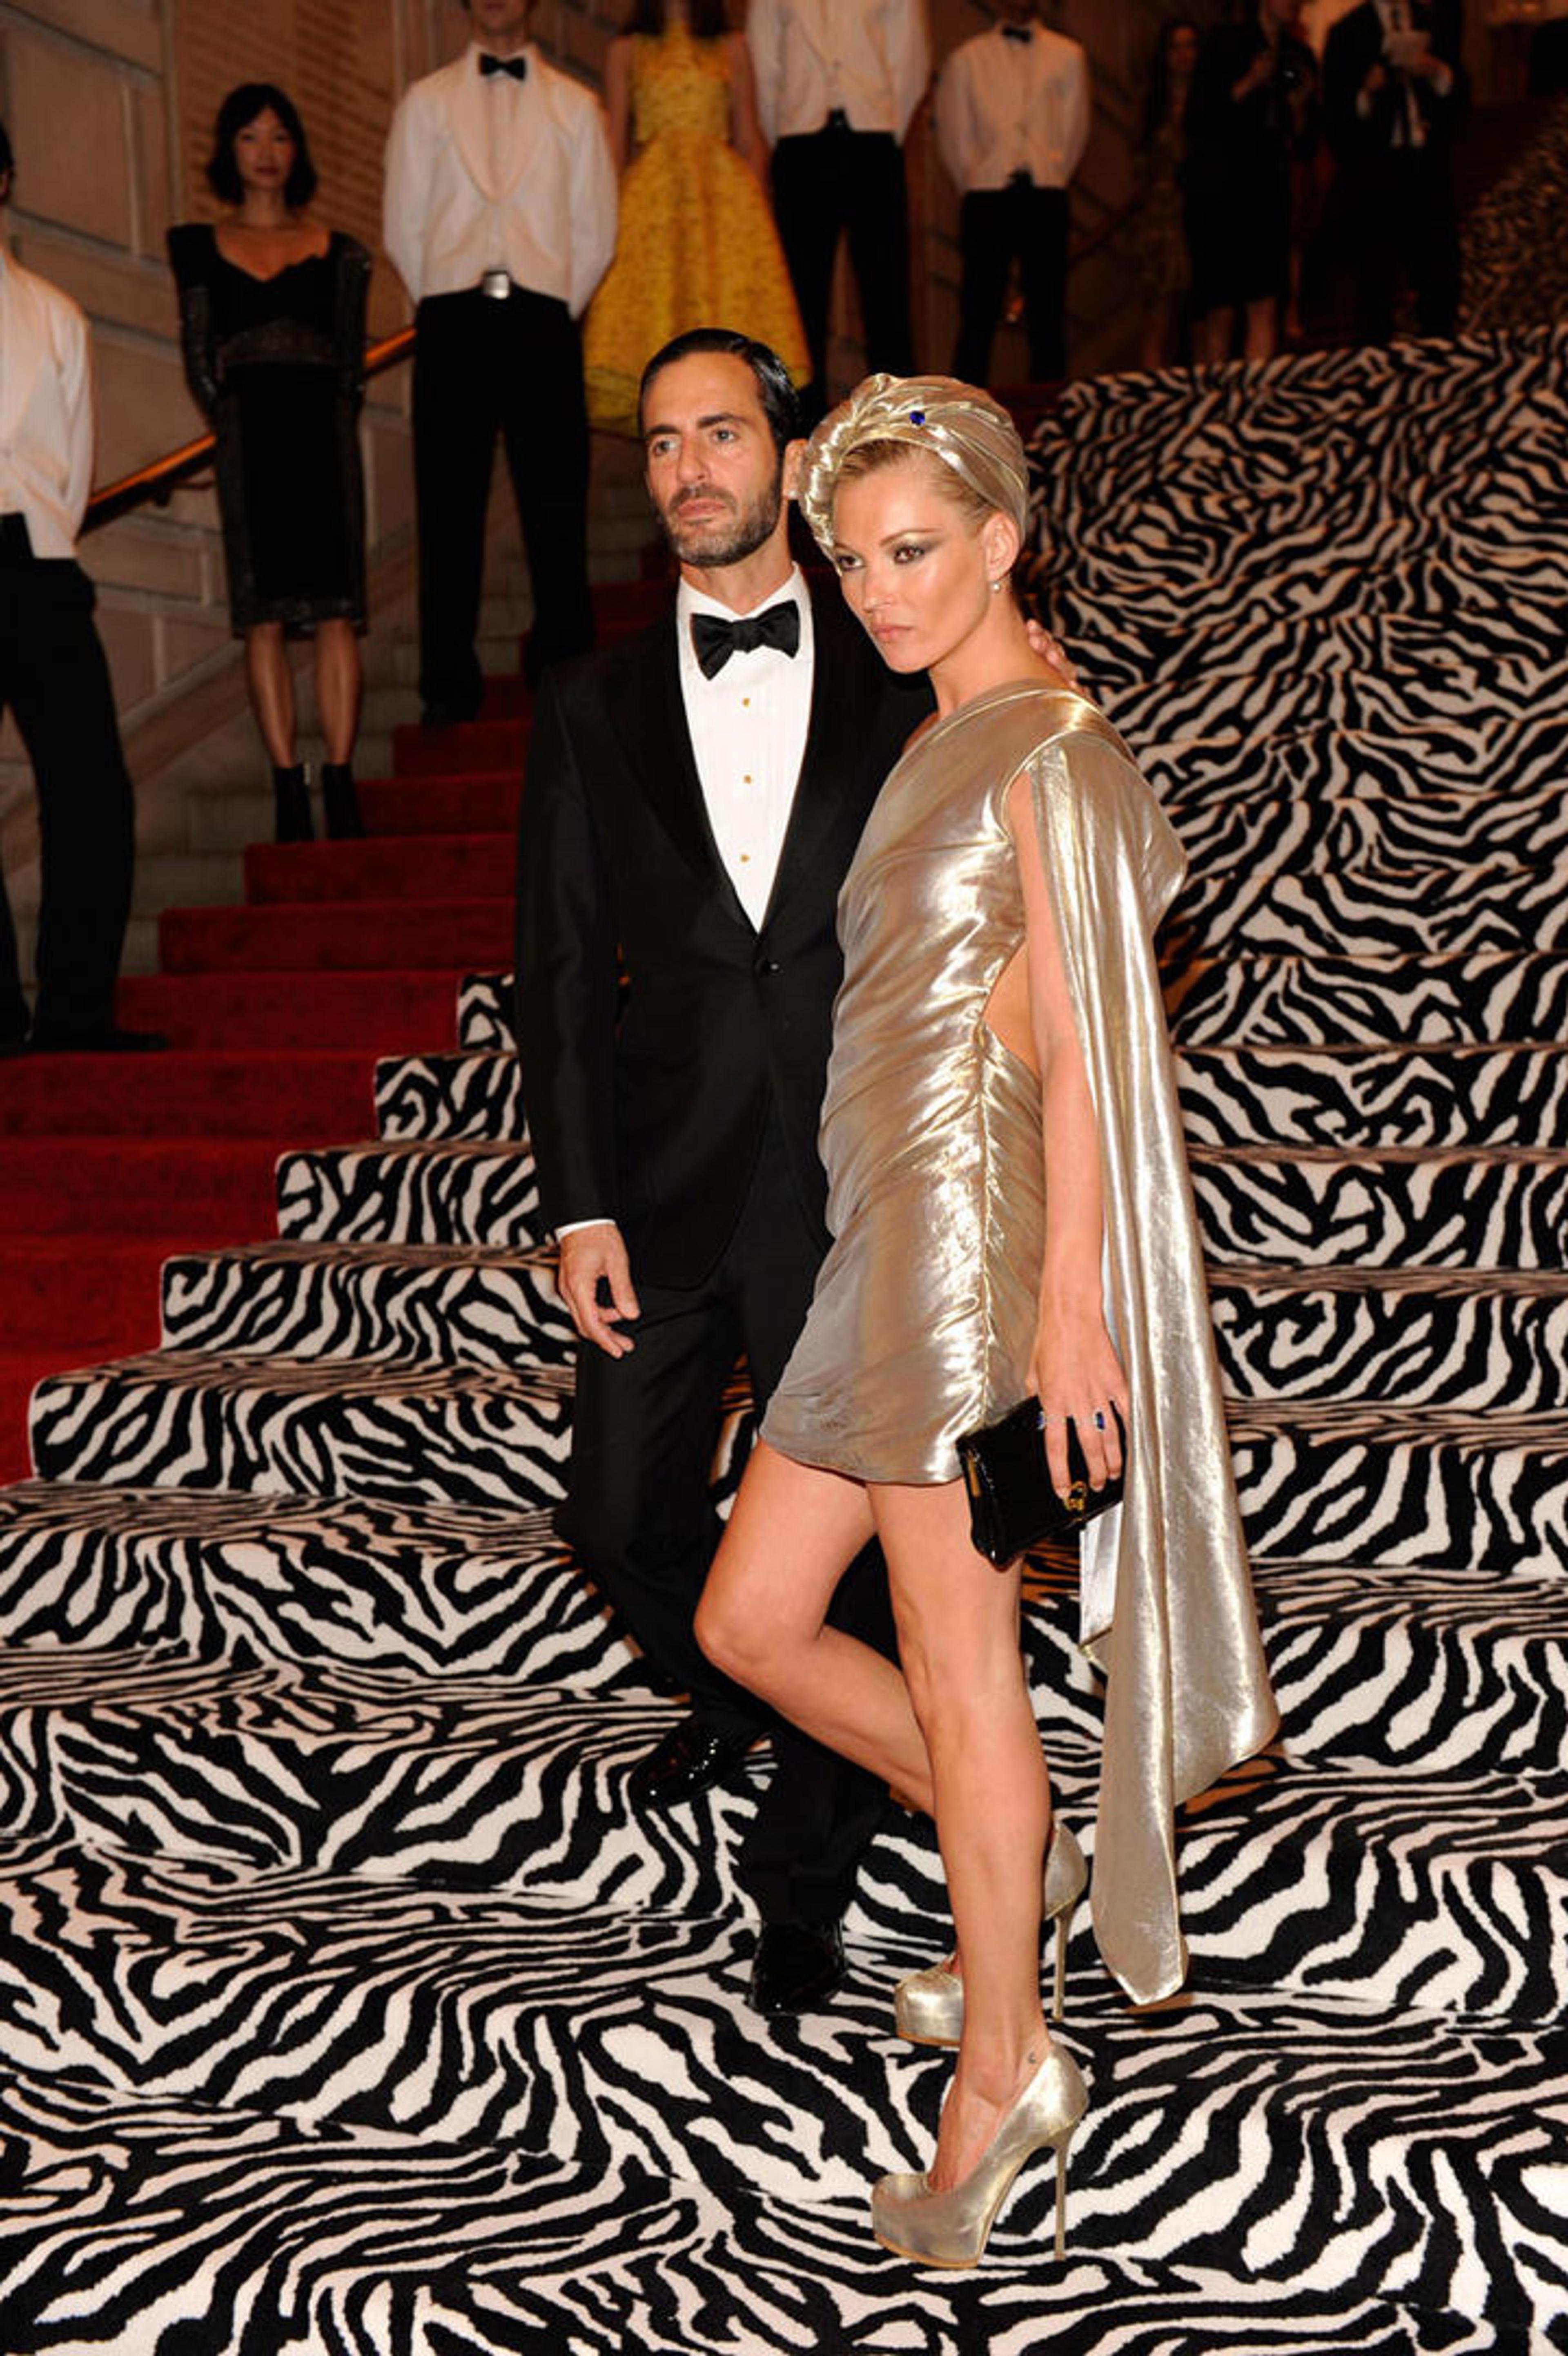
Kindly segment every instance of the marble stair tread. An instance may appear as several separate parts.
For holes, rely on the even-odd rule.
[[[532,1364],[564,1364],[574,1355],[576,1335],[555,1288],[555,1252],[466,1246],[277,1242],[203,1253],[176,1252],[165,1263],[162,1284],[164,1343],[174,1348],[272,1353],[336,1360],[392,1355],[517,1370]]]
[[[32,1481],[0,1489],[0,1644],[67,1657],[129,1651],[163,1665],[225,1659],[327,1665],[437,1681],[502,1676],[587,1693],[667,1697],[665,1687],[606,1611],[543,1509],[389,1505],[369,1499]]]
[[[1521,2327],[1548,2292],[1537,2200],[1549,2190],[1561,2105],[1549,2093],[1510,2146],[1502,2108],[1550,2069],[1547,2040],[1450,2029],[1429,2015],[1296,2000],[1277,2007],[1216,1992],[1137,2022],[1097,2004],[1065,2032],[1094,2090],[1070,2167],[1070,2265],[1042,2268],[1052,2177],[1042,2163],[1019,2181],[979,2274],[932,2291],[869,2242],[864,2216],[869,2179],[928,2149],[949,2062],[891,2050],[884,1983],[858,1953],[834,2009],[806,2029],[773,2026],[763,2056],[744,1998],[745,1933],[687,1927],[686,1948],[644,1954],[641,1997],[629,1954],[621,1990],[571,1962],[541,2004],[505,1980],[499,1942],[449,1940],[451,1961],[423,2008],[441,2065],[421,2072],[390,2045],[362,2054],[363,2012],[334,1999],[353,1952],[336,1944],[304,1962],[293,2037],[318,2019],[327,2055],[312,2080],[284,2052],[270,2069],[263,2039],[287,2013],[286,1966],[257,1954],[258,2010],[227,2102],[68,2081],[9,2062],[0,2110],[21,2171],[62,2116],[57,2147],[100,2147],[99,2214],[80,2214],[80,2282],[91,2289],[153,2184],[165,2220],[182,2219],[195,2174],[208,2187],[253,2175],[271,2244],[288,2213],[292,2276],[351,2278],[360,2298],[384,2265],[409,2293],[427,2264],[421,2318],[482,2279],[473,2326],[451,2345],[533,2347],[558,2298],[561,2351],[608,2345],[579,2332],[599,2269],[619,2345],[640,2269],[626,2273],[624,2210],[647,2212],[631,2242],[658,2251],[660,2339],[635,2343],[689,2356],[737,2348],[733,2309],[710,2338],[711,2279],[745,2279],[755,2349],[795,2347],[804,2320],[826,2345],[849,2345],[873,2313],[986,2336],[998,2301],[1027,2300],[1030,2335],[1093,2315],[1139,2340],[1177,2326],[1176,2346],[1236,2345],[1237,2316],[1255,2316],[1260,2346],[1330,2350],[1309,2328],[1319,2304],[1340,2330],[1364,2297],[1445,2306],[1486,2250],[1490,2321]],[[27,2206],[73,2217],[81,2190],[57,2160]],[[1337,2343],[1390,2351],[1438,2344],[1383,2320]],[[1296,2171],[1289,2232],[1264,2155],[1278,2139]],[[517,1941],[518,1960],[539,1975],[552,1963],[548,1930]],[[441,1944],[422,1939],[404,1976],[410,2006],[421,1994],[414,1963],[440,1970]],[[516,2267],[516,2340],[506,2319],[507,2266]],[[168,2278],[192,2235],[173,2232]],[[1445,2350],[1497,2346],[1446,2332]],[[721,2083],[737,2090],[720,2115],[709,2096]],[[1213,2338],[1180,2336],[1207,2312]],[[461,2078],[485,2071],[464,2110]],[[187,2183],[158,2162],[184,2154]],[[313,2228],[327,2246],[307,2265]]]
[[[1568,1413],[1484,1413],[1407,1408],[1353,1399],[1338,1406],[1254,1400],[1235,1404],[1228,1417],[1231,1444],[1249,1541],[1255,1551],[1314,1561],[1355,1560],[1434,1568],[1503,1558],[1525,1571],[1568,1571]]]
[[[35,1391],[28,1430],[39,1477],[67,1481],[257,1490],[266,1494],[358,1494],[394,1503],[510,1505],[521,1511],[550,1506],[561,1494],[571,1416],[571,1375],[564,1367],[537,1365],[522,1373],[435,1362],[325,1359],[165,1350],[46,1377]]]
[[[1568,948],[1568,858],[1535,864],[1360,863],[1332,873],[1276,873],[1267,868],[1208,872],[1187,884],[1167,919],[1162,934],[1167,958],[1227,945],[1236,950],[1343,954],[1348,944],[1365,938],[1381,954],[1499,950],[1553,951]]]
[[[1222,1268],[1211,1269],[1209,1289],[1221,1370],[1228,1393],[1237,1400],[1293,1399],[1335,1403],[1356,1398],[1464,1412],[1568,1410],[1568,1276],[1560,1270],[1522,1273],[1353,1268],[1335,1270],[1233,1273]]]
[[[1200,1220],[1210,1258],[1228,1269],[1362,1269],[1375,1280],[1385,1268],[1562,1271],[1568,1264],[1568,1153],[1505,1148],[1447,1152],[1416,1149],[1349,1153],[1302,1148],[1286,1156],[1253,1148],[1198,1149],[1189,1155]]]
[[[1256,1044],[1455,1046],[1560,1043],[1568,1033],[1568,956],[1520,955],[1511,950],[1432,956],[1253,954],[1175,963],[1166,970],[1166,998],[1174,1037],[1182,1046]],[[496,1025],[497,1000],[465,983],[458,1038],[465,1048],[510,1044]]]
[[[641,2164],[622,2169],[349,2127],[325,2133],[255,2110],[123,2097],[0,2067],[0,2115],[19,2195],[0,2222],[0,2260],[18,2346],[37,2344],[76,2312],[124,2313],[125,2249],[157,2243],[161,2304],[219,2348],[239,2310],[261,2345],[281,2349],[297,2333],[304,2286],[312,2328],[345,2356],[387,2356],[386,2318],[411,2303],[432,2340],[487,2356],[589,2356],[633,2345],[645,2356],[738,2356],[733,2284],[744,2284],[747,2351],[901,2346],[912,2320],[933,2348],[987,2345],[998,2312],[1022,2312],[1028,2339],[1113,2348],[1147,2342],[1193,2351],[1245,2346],[1332,2356],[1352,2347],[1382,2356],[1522,2356],[1525,2331],[1558,2311],[1552,2256],[1530,2201],[1552,2180],[1548,2120],[1502,2182],[1485,2168],[1486,2131],[1465,2136],[1485,2205],[1469,2212],[1469,2186],[1439,2170],[1443,2204],[1404,2195],[1405,2165],[1379,2190],[1376,2155],[1392,2116],[1381,2095],[1358,2147],[1358,2169],[1373,2177],[1366,2228],[1352,2238],[1327,2204],[1318,2254],[1271,2228],[1254,2147],[1232,2138],[1229,2179],[1212,2193],[1200,2171],[1200,2125],[1219,2109],[1214,2096],[1183,2135],[1170,2190],[1204,2250],[1201,2263],[1128,2254],[1128,2236],[1154,2196],[1144,2188],[1115,2248],[1108,2156],[1099,2161],[1104,2249],[1077,2250],[1075,2169],[1067,2266],[1042,2262],[1050,2227],[1038,2194],[1026,2183],[994,2231],[984,2268],[967,2276],[920,2275],[869,2240],[864,2183],[852,2194],[794,2203],[743,2184],[716,2183],[709,2162],[687,2177]],[[1334,2014],[1318,2007],[1296,2054],[1318,2083]],[[210,2226],[217,2188],[227,2230],[224,2266],[213,2266]],[[1476,2320],[1468,2286],[1484,2265],[1494,2319]],[[1314,2133],[1315,2182],[1329,2202],[1328,2136]],[[900,2164],[916,2156],[933,2093],[927,2083]],[[1477,2045],[1463,2072],[1478,2103],[1486,2054]],[[1407,2172],[1429,2165],[1424,2125]],[[1545,2065],[1524,2040],[1509,2063]],[[1216,2218],[1236,2229],[1222,2248]]]
[[[1176,1059],[1188,1143],[1374,1151],[1392,1147],[1435,1150],[1507,1146],[1568,1151],[1568,1044],[1375,1047],[1251,1044],[1243,1046],[1182,1047]]]
[[[1386,1146],[1451,1149],[1503,1145],[1568,1149],[1568,1045],[1381,1047],[1251,1044],[1179,1048],[1177,1068],[1189,1144],[1378,1151]],[[520,1068],[514,1052],[461,1050],[382,1057],[375,1066],[379,1133],[389,1139],[521,1139],[525,1126]]]
[[[289,1240],[473,1245],[529,1249],[545,1242],[531,1152],[524,1141],[371,1141],[363,1144],[285,1153],[277,1165],[277,1226]]]

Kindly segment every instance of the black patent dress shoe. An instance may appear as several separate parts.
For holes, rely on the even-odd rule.
[[[841,1929],[837,1922],[816,1925],[785,1922],[762,1924],[752,1967],[749,1998],[752,2008],[765,2016],[795,2015],[814,2008],[829,1997],[842,1985],[846,1969]]]
[[[629,1780],[630,1795],[640,1807],[660,1809],[689,1801],[724,1778],[750,1747],[750,1735],[720,1734],[694,1717],[688,1717],[672,1729],[647,1756],[633,1768]]]

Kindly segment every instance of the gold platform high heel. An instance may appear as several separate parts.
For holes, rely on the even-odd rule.
[[[871,2194],[872,2228],[883,2246],[920,2264],[955,2268],[975,2265],[983,2254],[995,2220],[1019,2172],[1035,2152],[1050,2147],[1056,2157],[1055,2254],[1064,2256],[1067,2147],[1088,2106],[1087,2089],[1074,2062],[1062,2049],[1051,2044],[1040,2064],[1000,2119],[986,2152],[966,2178],[946,2193],[932,2192],[926,2174],[899,2173],[880,2179]]]
[[[963,1978],[946,1964],[906,1976],[895,1989],[894,2006],[896,2032],[912,2042],[955,2048],[960,2040],[964,2014]],[[1087,1886],[1088,1869],[1080,1844],[1065,1824],[1056,1821],[1045,1865],[1042,1913],[1046,1922],[1055,1925],[1056,1942],[1052,2020],[1062,2019],[1067,1949],[1072,1917]]]

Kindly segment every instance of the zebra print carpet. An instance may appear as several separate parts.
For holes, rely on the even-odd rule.
[[[1185,1813],[1179,1854],[1193,1976],[1179,2000],[1135,2014],[1074,1937],[1066,2027],[1094,2097],[1073,2158],[1068,2262],[1048,2259],[1047,2187],[1026,2179],[973,2277],[927,2276],[876,2250],[864,2222],[867,2179],[927,2147],[949,2066],[891,2038],[891,1982],[944,1945],[942,1880],[930,1835],[891,1805],[849,1922],[849,1985],[816,2017],[764,2025],[744,2002],[750,1932],[731,1863],[764,1761],[662,1824],[636,1820],[626,1777],[675,1709],[548,1527],[570,1428],[570,1350],[539,1222],[500,974],[464,983],[455,1052],[381,1063],[375,1137],[283,1157],[276,1239],[169,1261],[160,1351],[43,1383],[32,1411],[39,1479],[0,1493],[0,2344],[6,2356],[1034,2356],[1568,2349],[1568,557],[1563,534],[1568,340],[1541,334],[1075,386],[1037,437],[1038,587],[1167,799],[1194,873],[1161,944],[1239,1479],[1284,1724],[1279,1743]],[[1100,1699],[1074,1639],[1074,1565],[1042,1555],[1028,1588],[1027,1656],[1064,1815],[1090,1827]],[[728,1491],[748,1430],[739,1397],[714,1477]]]

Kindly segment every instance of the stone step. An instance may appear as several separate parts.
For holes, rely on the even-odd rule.
[[[1242,1277],[1219,1268],[1211,1272],[1210,1297],[1222,1375],[1229,1393],[1239,1400],[1298,1400],[1332,1404],[1360,1398],[1381,1406],[1431,1407],[1477,1414],[1492,1409],[1568,1412],[1568,1275],[1544,1271],[1526,1276],[1353,1268],[1306,1277],[1293,1271]]]
[[[327,1666],[143,1664],[128,1696],[123,1655],[0,1658],[0,1697],[29,1739],[6,1777],[4,1837],[7,1843],[68,1842],[133,1858],[183,1859],[220,1875],[330,1875],[420,1891],[496,1892],[571,1914],[561,1932],[580,1950],[591,1943],[583,1915],[700,1918],[744,1913],[732,1877],[737,1840],[765,1761],[679,1810],[640,1819],[627,1796],[626,1776],[672,1715],[639,1699],[518,1689],[511,1679],[450,1681],[427,1696],[414,1681]],[[1568,1773],[1445,1775],[1323,1766],[1272,1753],[1232,1773],[1183,1820],[1178,1837],[1183,1919],[1197,1990],[1248,1988],[1281,2001],[1287,1992],[1392,2008],[1413,2001],[1448,2017],[1552,2026],[1568,2000]],[[845,1930],[906,1967],[939,1954],[946,1913],[939,1858],[928,1826],[894,1813],[869,1852]],[[1092,1855],[1095,1742],[1047,1722],[1046,1736],[1063,1819],[1081,1826]],[[1091,1940],[1074,1956],[1077,1976],[1093,1985]]]
[[[160,1030],[172,1046],[233,1052],[285,1048],[315,1051],[329,1048],[384,1049],[389,1042],[442,1048],[454,1036],[455,978],[449,972],[415,967],[408,969],[176,973],[123,980],[117,1000],[120,1019],[133,1027]],[[279,1133],[287,1133],[287,1117],[280,1106]]]
[[[1568,1417],[1559,1411],[1474,1414],[1353,1401],[1339,1406],[1252,1400],[1233,1406],[1229,1418],[1231,1444],[1249,1543],[1256,1552],[1304,1560],[1436,1568],[1509,1558],[1523,1572],[1568,1572]]]
[[[494,1676],[573,1691],[646,1696],[663,1686],[606,1611],[541,1511],[520,1513],[514,1507],[404,1507],[368,1499],[32,1482],[0,1488],[0,1644],[102,1655],[116,1647],[173,1672],[184,1662],[302,1663],[434,1681]]]
[[[724,2196],[783,2204],[768,2239],[813,2253],[817,2321],[836,2275],[887,2308],[908,2297],[908,2265],[876,2254],[864,2216],[869,2180],[928,2151],[951,2061],[901,2051],[887,2034],[889,1957],[859,1949],[817,2042],[775,2031],[759,2072],[757,2024],[744,1999],[747,1934],[725,1924],[617,1922],[585,1946],[579,1931],[517,1905],[411,1910],[400,1899],[320,1883],[306,1946],[280,1934],[263,1888],[249,1907],[244,1958],[208,1892],[168,1877],[118,1876],[81,1847],[5,1877],[5,1979],[59,1992],[31,2008],[13,2068],[48,2086],[51,2032],[75,2061],[74,2083],[122,2105],[193,2105],[309,2132],[336,2153],[340,2182],[369,2145],[393,2177],[407,2149],[481,2147],[592,2172],[593,2190],[624,2172],[658,2185],[667,2204],[686,2180]],[[1497,2322],[1531,2313],[1531,2186],[1520,2180],[1504,2106],[1529,2102],[1529,2072],[1551,2088],[1549,2040],[1521,2028],[1506,2041],[1460,2026],[1436,2030],[1427,2011],[1206,1991],[1165,2012],[1133,2020],[1104,1997],[1076,2010],[1066,2040],[1092,2083],[1092,2107],[1072,2146],[1069,2201],[1070,2273],[1098,2258],[1120,2276],[1130,2242],[1142,2264],[1234,2268],[1295,2280],[1354,2201],[1358,2233],[1339,2268],[1381,2293],[1446,2284],[1462,2251],[1494,2250],[1488,2313]],[[981,2281],[993,2297],[1008,2265],[1038,2265],[1053,2195],[1051,2169],[1038,2163],[1019,2180]],[[1282,2233],[1267,2155],[1285,2142],[1292,2157],[1294,2231]],[[1545,2163],[1563,2105],[1545,2092],[1524,2150]],[[1191,2134],[1195,2087],[1211,2132]],[[758,2298],[779,2297],[776,2258]],[[1383,2333],[1348,2343],[1389,2349]],[[1031,2330],[1047,2323],[1029,2294]]]
[[[1568,957],[1524,955],[1509,950],[1467,955],[1399,957],[1245,954],[1175,965],[1167,970],[1166,995],[1173,1035],[1182,1046],[1259,1044],[1336,1045],[1559,1043],[1568,1033]],[[510,1044],[491,1026],[500,998],[475,992],[459,1027],[459,1044],[471,1049]]]
[[[515,894],[516,842],[510,834],[368,837],[356,841],[252,845],[244,854],[245,896],[251,905],[352,900],[417,902],[434,896],[444,901],[489,898],[511,905]]]
[[[1402,1268],[1560,1272],[1568,1263],[1568,1154],[1511,1151],[1341,1155],[1301,1151],[1285,1157],[1250,1151],[1218,1152],[1200,1147],[1190,1154],[1192,1182],[1207,1253],[1227,1268],[1362,1269],[1371,1275]]]
[[[35,1467],[42,1479],[217,1489],[248,1487],[267,1494],[357,1495],[395,1504],[508,1505],[523,1512],[551,1506],[560,1496],[571,1408],[570,1372],[540,1364],[515,1373],[462,1365],[389,1363],[166,1350],[48,1376],[35,1390],[28,1427]]]
[[[1179,1080],[1189,1145],[1359,1151],[1423,1147],[1437,1151],[1508,1146],[1568,1150],[1568,1048],[1545,1047],[1381,1050],[1307,1047],[1187,1048],[1178,1055]],[[517,1139],[525,1129],[519,1070],[515,1054],[469,1052],[383,1057],[376,1069],[377,1122],[381,1136],[392,1139]]]
[[[373,901],[369,900],[168,910],[160,921],[163,968],[166,974],[296,971],[310,973],[384,970],[394,955],[398,969],[435,969],[456,976],[477,959],[509,958],[514,927],[511,905],[506,898]]]
[[[553,1251],[486,1250],[472,1247],[276,1243],[198,1254],[178,1252],[165,1264],[162,1288],[164,1344],[176,1349],[273,1354],[336,1360],[379,1358],[482,1365],[503,1370],[571,1362],[576,1336],[555,1289]]]
[[[1250,1146],[1278,1152],[1296,1145],[1317,1151],[1448,1150],[1511,1147],[1568,1151],[1568,1046],[1385,1048],[1252,1046],[1184,1049],[1178,1058],[1179,1084],[1189,1145]],[[378,1066],[378,1105],[382,1101],[383,1066]]]
[[[508,969],[504,972],[465,974],[461,987],[458,1004],[458,1045],[468,1052],[512,1052],[516,1044],[513,1027],[513,976]]]
[[[1278,874],[1264,869],[1208,873],[1190,882],[1175,905],[1162,935],[1165,958],[1185,960],[1224,945],[1234,951],[1341,955],[1361,949],[1381,957],[1502,950],[1554,951],[1568,948],[1568,861],[1534,865],[1409,863],[1385,868],[1360,865],[1334,873]]]
[[[460,1245],[528,1249],[545,1242],[531,1153],[526,1143],[372,1143],[291,1152],[280,1157],[277,1174],[278,1227],[283,1237],[295,1241]]]
[[[1143,747],[1144,771],[1178,826],[1240,807],[1304,804],[1338,809],[1347,796],[1399,810],[1416,821],[1441,810],[1444,830],[1478,819],[1508,824],[1519,804],[1548,809],[1563,783],[1563,729],[1568,718],[1568,681],[1558,680],[1556,691],[1524,709],[1489,709],[1396,725],[1369,721],[1357,728],[1284,722],[1245,733],[1232,727],[1210,736],[1149,742]]]
[[[1169,814],[1196,872],[1257,863],[1275,873],[1337,873],[1348,868],[1444,862],[1535,865],[1552,862],[1568,847],[1568,777],[1562,759],[1552,783],[1518,797],[1493,794],[1334,797],[1176,806]]]

